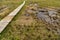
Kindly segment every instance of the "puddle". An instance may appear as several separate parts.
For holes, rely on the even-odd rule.
[[[48,23],[54,25],[55,27],[54,23],[55,25],[55,21],[56,23],[57,21],[59,22],[59,18],[58,20],[57,14],[57,13],[59,13],[54,10],[50,10],[44,11],[45,9],[42,11],[38,11],[37,16],[38,19],[40,19],[40,18],[44,20]],[[56,24],[57,25],[58,25],[57,22]]]

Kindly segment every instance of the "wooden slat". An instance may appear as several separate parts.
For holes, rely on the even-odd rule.
[[[21,9],[24,5],[25,4],[25,0],[22,4],[13,11],[7,16],[0,21],[0,33],[4,30],[9,23],[10,21],[11,23],[11,21],[14,17]]]

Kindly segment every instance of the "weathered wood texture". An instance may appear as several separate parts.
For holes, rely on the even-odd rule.
[[[11,23],[11,21],[14,17],[21,9],[24,5],[25,4],[25,0],[22,4],[13,11],[7,16],[0,21],[0,33],[4,30],[9,23],[10,21]]]

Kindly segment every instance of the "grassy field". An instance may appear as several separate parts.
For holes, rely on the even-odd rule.
[[[17,6],[21,4],[23,0],[22,1],[18,0],[19,1],[15,0],[0,0],[0,8],[6,7],[8,9],[6,9],[1,12],[0,13],[0,19],[4,18],[6,16],[17,7],[19,7]]]
[[[48,26],[42,21],[41,21],[38,23],[33,20],[32,24],[27,26],[28,25],[21,25],[20,21],[23,13],[27,5],[29,5],[30,2],[34,3],[38,3],[40,7],[47,7],[52,8],[50,7],[56,8],[54,7],[59,8],[60,6],[60,0],[27,0],[25,6],[23,8],[16,16],[12,21],[0,35],[0,40],[60,40],[60,36],[57,34],[51,32],[53,31],[49,31],[45,28],[49,26],[48,24]],[[6,0],[8,1],[4,0],[0,0],[2,1],[0,3],[1,3],[0,6],[5,5],[9,6],[10,9],[9,10],[11,11],[15,8],[23,2],[21,1],[25,1],[23,0]],[[37,29],[40,28],[42,29]]]

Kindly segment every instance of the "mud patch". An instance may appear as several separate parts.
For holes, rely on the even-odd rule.
[[[47,28],[55,32],[56,32],[60,34],[59,30],[60,30],[60,27],[59,26],[60,26],[60,15],[59,15],[59,11],[57,9],[52,9],[52,8],[40,8],[39,5],[35,3],[35,4],[31,4],[26,7],[25,12],[23,14],[25,16],[23,19],[24,21],[21,21],[21,23],[26,24],[26,23],[29,24],[29,22],[32,22],[30,23],[31,24],[34,20],[36,21],[37,20],[39,22],[39,20],[41,20],[46,23],[45,24],[50,25],[50,27]],[[32,18],[31,21],[30,18]],[[27,17],[25,18],[25,17]],[[30,16],[30,17],[29,17]],[[29,20],[29,21],[28,21]],[[25,22],[24,22],[25,21]],[[51,26],[52,26],[52,27]]]

